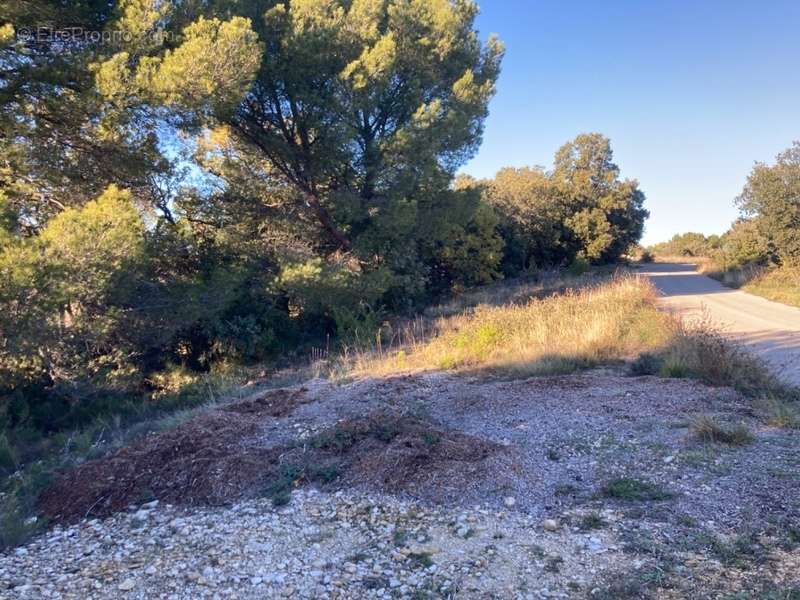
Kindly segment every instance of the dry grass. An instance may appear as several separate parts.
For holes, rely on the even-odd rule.
[[[756,265],[747,265],[735,268],[725,268],[712,260],[708,259],[699,265],[699,271],[719,281],[725,286],[737,289],[791,306],[800,307],[800,268],[786,267],[772,268]]]
[[[797,402],[793,402],[780,397],[769,396],[763,399],[759,407],[761,416],[768,425],[775,427],[787,429],[800,429],[800,406]]]
[[[513,300],[497,306],[484,304],[432,321],[419,320],[405,330],[402,343],[387,349],[378,344],[372,349],[348,353],[328,369],[327,374],[336,377],[382,376],[393,373],[444,370],[498,373],[515,376],[562,374],[596,366],[631,361],[631,374],[676,378],[693,378],[715,386],[730,386],[751,397],[774,398],[794,404],[799,392],[785,385],[757,358],[730,341],[706,321],[690,325],[657,310],[655,290],[646,279],[629,275],[617,275],[612,279],[521,301],[510,291],[505,297]],[[774,420],[789,420],[785,411]]]
[[[772,395],[780,397],[791,395],[792,391],[782,384],[760,359],[733,343],[707,322],[701,322],[689,325],[676,320],[673,325],[669,344],[662,349],[658,356],[657,370],[656,374],[666,377],[682,378],[687,377],[698,379],[709,385],[730,386],[749,396],[759,396]]]
[[[784,267],[778,269],[763,271],[757,276],[749,280],[741,289],[768,299],[800,308],[800,269]]]
[[[731,426],[720,423],[712,417],[707,415],[701,415],[694,419],[690,425],[690,430],[693,436],[699,440],[706,443],[716,443],[734,446],[739,446],[751,443],[754,439],[752,434],[745,425],[741,424]]]
[[[401,348],[388,351],[379,348],[349,356],[345,371],[350,375],[381,375],[399,371],[448,370],[488,370],[524,375],[565,373],[597,365],[629,359],[645,351],[662,347],[670,337],[669,319],[655,308],[655,291],[646,280],[631,276],[618,276],[610,281],[518,303],[511,302],[498,306],[481,305],[454,316],[440,318],[434,325],[436,335],[419,341],[412,335]]]

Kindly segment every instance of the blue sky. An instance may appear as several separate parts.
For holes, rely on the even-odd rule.
[[[800,0],[701,1],[643,0],[634,1],[478,0],[482,11],[477,23],[482,36],[496,32],[506,44],[506,57],[480,151],[461,171],[480,177],[490,177],[502,166],[542,165],[549,168],[556,148],[582,131],[597,131],[609,136],[623,176],[638,179],[651,213],[643,242],[654,243],[686,230],[721,234],[738,214],[733,202],[755,160],[768,162],[800,136]]]

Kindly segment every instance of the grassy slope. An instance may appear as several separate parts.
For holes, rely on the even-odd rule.
[[[521,303],[508,303],[497,306],[483,304],[456,315],[443,317],[433,326],[438,334],[421,343],[412,338],[404,347],[392,352],[364,352],[351,359],[350,375],[377,375],[406,370],[458,369],[462,370],[485,369],[523,375],[565,373],[600,364],[624,360],[665,345],[670,335],[669,319],[655,309],[653,288],[643,280],[632,277],[619,277],[610,282],[566,291],[543,298],[533,298]]]
[[[784,267],[764,272],[747,283],[742,287],[743,290],[756,295],[792,306],[800,307],[800,269],[792,269]]]
[[[753,397],[794,398],[795,390],[785,389],[759,360],[731,343],[718,332],[704,325],[687,328],[681,322],[656,309],[656,291],[646,279],[626,274],[542,297],[506,302],[498,305],[480,304],[454,314],[447,314],[430,326],[435,333],[420,340],[414,334],[403,336],[404,344],[388,351],[380,347],[350,355],[334,367],[335,372],[357,377],[386,375],[393,373],[444,369],[465,372],[487,372],[515,376],[562,374],[602,365],[612,365],[630,361],[633,374],[646,374],[667,377],[692,377],[711,385],[727,385]]]

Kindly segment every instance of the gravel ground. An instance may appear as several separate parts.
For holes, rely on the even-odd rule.
[[[429,463],[427,476],[389,494],[383,480],[344,473],[338,481],[316,490],[306,487],[293,492],[289,506],[275,508],[256,492],[220,507],[172,506],[165,502],[133,505],[109,518],[59,526],[24,547],[0,556],[0,598],[74,597],[261,598],[281,597],[504,598],[734,598],[797,599],[800,589],[800,431],[764,427],[749,402],[727,388],[710,388],[692,381],[622,376],[608,370],[579,375],[507,381],[434,374],[400,376],[338,385],[316,380],[291,390],[297,405],[261,419],[236,446],[247,453],[307,442],[337,422],[383,409],[426,419],[439,428],[490,442],[501,450],[481,459],[481,470],[462,461]],[[753,434],[752,442],[739,446],[703,443],[691,437],[689,423],[701,413],[726,424],[744,424]]]
[[[620,552],[609,532],[574,534],[565,529],[549,533],[521,511],[427,507],[386,497],[347,493],[323,494],[312,491],[296,491],[289,506],[276,510],[265,500],[248,501],[223,510],[185,511],[171,506],[141,507],[102,521],[92,521],[53,532],[2,560],[0,579],[19,598],[112,598],[124,595],[131,598],[189,598],[210,597],[386,598],[402,596],[437,597],[451,593],[464,597],[566,597],[571,587],[586,587],[595,576],[609,569]]]

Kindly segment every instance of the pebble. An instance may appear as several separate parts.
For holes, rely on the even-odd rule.
[[[526,580],[513,583],[524,587],[544,583],[553,591],[567,594],[565,573],[577,577],[588,569],[607,570],[610,559],[625,560],[609,548],[599,555],[570,553],[576,542],[531,531],[534,521],[522,511],[504,512],[458,507],[425,507],[395,498],[351,492],[330,495],[312,490],[294,491],[289,509],[274,510],[268,500],[254,500],[219,509],[181,509],[162,504],[147,506],[104,519],[88,521],[51,532],[10,553],[0,554],[0,590],[13,589],[15,599],[71,597],[116,598],[139,589],[147,591],[147,597],[186,600],[203,597],[222,600],[243,597],[346,598],[384,599],[391,596],[410,597],[418,590],[436,590],[448,596],[455,577],[478,597],[523,597],[495,574],[499,569],[520,574]],[[558,575],[532,565],[529,554],[532,543],[565,558]],[[130,576],[131,571],[140,569],[142,580]],[[406,537],[400,543],[396,533],[402,531]],[[140,525],[146,513],[147,527]]]
[[[129,578],[123,581],[123,582],[119,584],[118,589],[121,591],[129,591],[134,589],[136,585],[135,579]]]
[[[553,519],[547,519],[543,521],[543,528],[547,531],[551,532],[555,532],[559,530],[559,525],[557,521]]]

